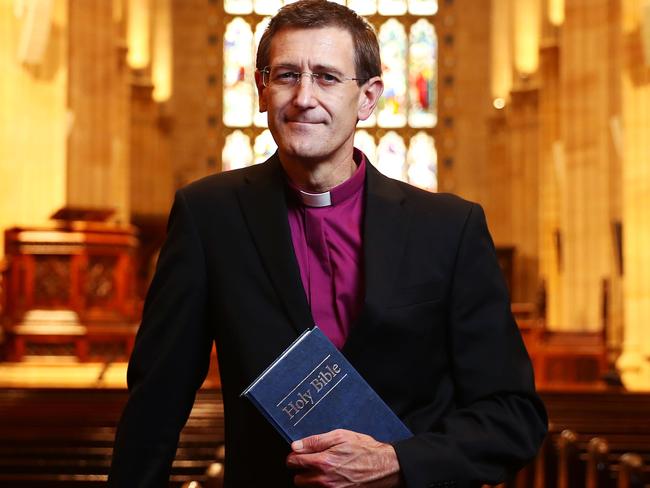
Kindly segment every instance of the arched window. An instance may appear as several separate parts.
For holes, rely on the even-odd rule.
[[[436,33],[438,0],[338,0],[365,17],[374,27],[379,38],[383,67],[384,93],[373,116],[359,125],[354,144],[364,151],[375,165],[385,174],[433,191],[437,190],[437,157],[434,139],[437,120],[438,39]],[[275,151],[275,144],[266,126],[266,114],[259,114],[254,79],[254,61],[257,44],[271,15],[290,0],[223,0],[223,55],[222,112],[219,116],[223,125],[224,137],[220,152],[222,169],[226,170],[263,161]]]

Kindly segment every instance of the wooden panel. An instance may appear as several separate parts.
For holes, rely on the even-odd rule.
[[[539,387],[572,388],[578,386],[597,386],[602,384],[602,378],[607,369],[606,347],[601,333],[566,333],[562,332],[554,333],[546,332],[534,350],[534,364],[537,383]]]

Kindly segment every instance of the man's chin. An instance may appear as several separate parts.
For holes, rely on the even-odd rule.
[[[323,143],[326,138],[324,135],[317,136],[313,134],[308,135],[293,132],[283,139],[287,142],[278,146],[288,155],[294,157],[299,157],[310,158],[317,157],[324,152]]]
[[[306,161],[311,161],[318,162],[327,156],[326,152],[316,144],[314,143],[305,142],[304,144],[293,144],[280,152],[289,157]]]
[[[324,159],[325,155],[322,151],[318,151],[311,148],[306,149],[296,150],[289,152],[289,155],[294,158],[299,159],[306,161],[312,161],[317,162]]]

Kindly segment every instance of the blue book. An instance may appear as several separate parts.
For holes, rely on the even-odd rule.
[[[411,437],[411,432],[368,384],[317,326],[299,336],[241,395],[249,398],[260,411],[289,443],[308,436],[327,432],[339,428],[367,434],[379,441],[388,443]]]

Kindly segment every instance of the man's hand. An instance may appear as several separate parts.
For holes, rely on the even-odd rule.
[[[399,465],[395,451],[391,445],[382,443],[369,436],[342,429],[338,429],[327,433],[311,436],[292,443],[293,452],[287,456],[287,467],[299,470],[293,480],[297,487],[350,487],[395,488],[400,487]]]

